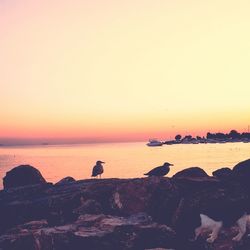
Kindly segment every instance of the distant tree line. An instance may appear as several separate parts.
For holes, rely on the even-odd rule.
[[[230,139],[250,139],[250,133],[246,132],[240,133],[235,130],[231,130],[230,133],[226,134],[222,133],[213,133],[215,134],[208,132],[207,135],[207,139],[215,139],[219,140]]]
[[[218,133],[212,133],[208,132],[205,139],[205,137],[196,136],[194,139],[191,135],[187,135],[183,137],[179,134],[176,135],[175,138],[176,141],[187,140],[197,139],[198,140],[206,139],[221,140],[229,140],[240,139],[238,140],[250,139],[250,133],[246,132],[240,133],[235,130],[231,130],[230,133],[226,133],[226,134],[220,132]]]

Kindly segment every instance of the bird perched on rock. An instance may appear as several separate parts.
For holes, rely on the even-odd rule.
[[[101,174],[104,172],[104,168],[103,168],[102,164],[106,163],[104,162],[99,160],[95,163],[97,164],[93,167],[92,174],[91,178],[92,177],[95,177],[99,175],[100,179],[101,178]]]
[[[169,166],[173,166],[174,165],[167,162],[166,162],[161,166],[157,167],[153,169],[147,173],[143,174],[149,176],[163,176],[167,174],[168,174],[168,173],[170,170]]]

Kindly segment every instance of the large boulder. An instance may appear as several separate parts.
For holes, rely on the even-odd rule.
[[[190,167],[176,173],[173,177],[174,178],[184,178],[189,177],[193,178],[198,177],[208,177],[207,173],[201,168],[199,167]]]
[[[250,159],[247,160],[243,161],[237,164],[233,167],[233,174],[234,178],[244,186],[250,195],[250,181],[249,183],[250,177]]]
[[[249,178],[250,176],[250,159],[247,159],[247,160],[240,162],[233,167],[233,170],[234,174],[242,177],[245,176],[247,178]]]
[[[179,188],[181,196],[186,196],[190,194],[192,194],[200,190],[203,190],[211,187],[212,186],[217,185],[219,181],[213,177],[208,176],[206,172],[202,169],[199,167],[191,167],[186,169],[185,169],[176,173],[172,178],[172,182]]]
[[[226,180],[232,177],[233,177],[233,172],[230,168],[226,167],[222,168],[221,168],[212,172],[212,175],[217,178],[222,180]]]
[[[7,172],[5,177],[3,179],[3,183],[4,189],[29,185],[40,184],[46,183],[46,181],[41,174],[40,171],[33,167],[29,165],[21,165],[14,168]]]

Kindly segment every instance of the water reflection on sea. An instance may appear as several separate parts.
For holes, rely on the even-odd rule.
[[[81,179],[90,178],[92,168],[97,160],[102,160],[106,162],[103,178],[126,178],[143,177],[143,173],[147,172],[152,168],[160,165],[166,161],[174,164],[170,171],[169,176],[187,167],[196,166],[201,166],[209,175],[214,170],[223,167],[232,167],[240,161],[250,158],[250,143],[235,143],[213,144],[193,144],[165,145],[161,147],[149,147],[144,143],[109,143],[95,144],[73,145],[64,145],[56,146],[50,145],[34,146],[12,147],[0,147],[0,178],[2,179],[7,171],[16,166],[22,164],[29,164],[39,169],[47,181],[56,182],[62,178],[70,175],[76,179]],[[0,182],[0,188],[2,188],[2,182]]]

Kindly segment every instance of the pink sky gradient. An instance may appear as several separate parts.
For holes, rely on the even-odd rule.
[[[1,110],[0,138],[52,140],[79,141],[116,141],[145,140],[151,137],[166,139],[172,138],[177,133],[185,134],[204,135],[207,131],[216,132],[227,132],[231,129],[246,131],[250,121],[250,103],[249,99],[250,85],[249,67],[250,63],[250,1],[183,1],[149,0],[119,1],[63,1],[4,0],[0,2],[0,91]]]

